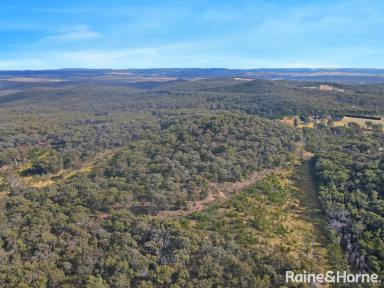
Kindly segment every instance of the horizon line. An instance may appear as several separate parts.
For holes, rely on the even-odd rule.
[[[161,70],[189,69],[210,70],[208,69],[226,70],[276,70],[276,69],[283,70],[342,70],[346,69],[353,70],[384,70],[384,67],[377,68],[379,67],[267,67],[245,68],[238,68],[216,67],[161,67],[139,68],[93,68],[79,67],[75,68],[67,67],[62,67],[60,68],[51,68],[29,69],[0,69],[1,72],[5,71],[9,72],[16,71],[48,71],[71,70],[150,70],[154,69]]]

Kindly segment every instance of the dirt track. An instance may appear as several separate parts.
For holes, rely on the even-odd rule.
[[[221,183],[210,183],[209,185],[211,188],[206,198],[196,201],[190,201],[188,204],[187,209],[171,210],[167,210],[158,212],[155,216],[156,217],[185,216],[197,211],[199,211],[205,208],[214,201],[228,198],[229,195],[235,191],[243,189],[251,185],[269,175],[281,171],[281,169],[276,168],[272,169],[267,169],[261,172],[254,172],[249,178],[242,181]]]

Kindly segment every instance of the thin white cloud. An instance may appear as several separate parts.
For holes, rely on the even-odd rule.
[[[60,59],[61,62],[71,64],[70,67],[86,67],[95,68],[106,67],[115,68],[138,67],[153,67],[160,64],[165,65],[164,61],[169,61],[169,57],[176,54],[176,52],[184,49],[188,49],[188,45],[184,44],[176,44],[174,45],[170,45],[158,47],[150,47],[125,49],[105,50],[92,50],[66,51],[57,53],[54,57]]]
[[[333,68],[337,67],[329,62],[320,60],[316,61],[300,62],[287,62],[279,60],[273,61],[268,61],[256,58],[252,59],[239,57],[235,55],[230,56],[218,55],[207,55],[204,53],[193,53],[177,54],[176,51],[182,48],[178,46],[171,46],[167,47],[134,49],[127,49],[107,51],[92,50],[70,51],[63,51],[49,54],[40,59],[17,59],[6,61],[0,61],[0,70],[13,69],[41,69],[43,66],[45,69],[68,68],[114,68],[118,69],[131,68],[151,68],[158,67],[162,68],[183,67],[197,67],[206,68],[215,67],[238,68],[316,68],[329,67]],[[172,63],[168,60],[172,57]]]
[[[40,56],[35,56],[30,58],[0,59],[0,70],[19,69],[40,69],[43,67],[45,69],[68,68],[126,68],[133,67],[144,68],[173,66],[168,62],[171,56],[176,54],[176,52],[188,48],[188,45],[182,44],[176,44],[167,46],[155,47],[151,47],[124,49],[102,50],[95,50],[59,51],[53,51]]]
[[[37,69],[41,69],[46,63],[43,61],[39,59],[35,58],[19,58],[15,59],[10,59],[4,60],[0,59],[0,70],[12,70]]]
[[[22,58],[0,58],[0,69],[43,69],[70,68],[111,68],[122,69],[126,68],[183,67],[200,67],[204,68],[215,67],[238,68],[256,68],[260,67],[269,68],[321,68],[326,67],[330,68],[345,67],[362,67],[361,63],[366,63],[365,66],[370,67],[380,67],[380,63],[365,62],[357,61],[361,58],[367,58],[367,55],[382,55],[383,50],[357,47],[352,47],[348,50],[344,50],[335,48],[327,53],[321,53],[304,55],[298,56],[294,55],[278,54],[272,59],[256,52],[251,55],[243,55],[231,50],[226,51],[205,47],[201,42],[199,47],[193,43],[176,43],[172,45],[167,45],[155,47],[128,48],[122,49],[101,49],[55,50],[42,54],[31,54]],[[345,57],[339,60],[341,54]],[[214,54],[209,51],[216,51]]]
[[[93,40],[99,38],[101,35],[97,32],[92,30],[89,26],[84,25],[80,25],[57,31],[47,36],[46,36],[41,39],[43,42],[47,42],[64,43],[69,42],[84,41]]]

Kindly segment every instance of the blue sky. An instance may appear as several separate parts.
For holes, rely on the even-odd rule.
[[[76,68],[139,68],[162,67],[217,67],[240,68],[277,67],[384,67],[384,1],[380,0],[312,0],[228,1],[224,0],[186,1],[154,1],[82,0],[50,1],[46,0],[18,1],[0,0],[0,69],[51,69],[67,67]]]

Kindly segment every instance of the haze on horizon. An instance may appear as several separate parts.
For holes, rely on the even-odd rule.
[[[108,4],[87,0],[50,1],[46,0],[29,1],[21,5],[9,0],[3,0],[0,4],[0,70],[76,68],[137,68],[170,67],[280,68],[317,67],[358,67],[380,68],[384,67],[384,37],[381,28],[384,23],[384,2],[377,0],[358,1],[354,0],[282,1],[221,1],[217,0],[201,1],[133,1],[111,0]]]

